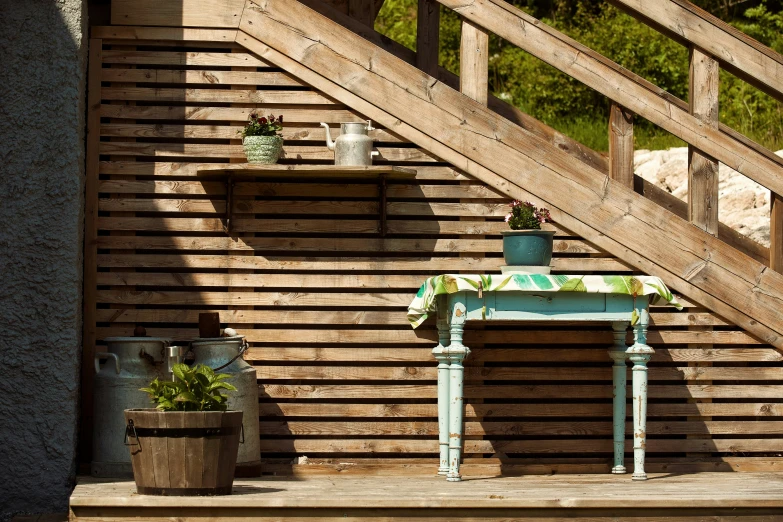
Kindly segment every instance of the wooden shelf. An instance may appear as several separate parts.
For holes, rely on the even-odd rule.
[[[233,189],[236,178],[281,177],[288,177],[300,179],[315,179],[340,178],[377,180],[379,189],[379,211],[380,215],[378,232],[384,237],[387,232],[387,179],[413,179],[417,174],[416,170],[392,166],[347,166],[325,165],[272,165],[241,163],[235,164],[203,164],[196,167],[197,175],[208,176],[223,175],[226,183],[226,211],[224,229],[230,236],[231,231],[233,196]]]
[[[240,163],[236,164],[204,164],[197,166],[197,175],[208,175],[223,174],[235,176],[260,177],[264,176],[275,177],[292,175],[298,178],[324,178],[333,177],[367,179],[373,179],[383,177],[387,179],[411,179],[416,177],[416,170],[392,166],[347,166],[325,165],[281,165],[277,164],[271,165]]]

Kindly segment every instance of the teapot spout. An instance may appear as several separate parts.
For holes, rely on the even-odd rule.
[[[320,126],[324,127],[326,131],[326,143],[329,150],[335,150],[335,142],[331,139],[330,129],[327,123],[322,122],[321,121]]]

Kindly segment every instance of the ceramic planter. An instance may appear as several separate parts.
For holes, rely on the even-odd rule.
[[[247,136],[242,140],[248,163],[261,164],[276,164],[282,150],[283,140],[282,136]]]
[[[536,230],[507,230],[501,232],[503,239],[503,253],[506,264],[512,266],[549,266],[552,256],[554,231]]]
[[[179,412],[165,412],[154,409],[126,409],[124,413],[126,422],[126,443],[130,451],[134,478],[138,493],[144,495],[183,496],[210,496],[231,494],[241,434],[243,411]]]

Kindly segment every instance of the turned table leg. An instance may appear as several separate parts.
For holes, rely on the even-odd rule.
[[[450,359],[449,372],[449,393],[450,401],[448,406],[449,410],[449,468],[446,481],[461,481],[461,475],[459,471],[463,439],[463,416],[464,402],[463,398],[464,372],[463,362],[469,353],[469,349],[462,344],[466,313],[466,306],[460,302],[455,302],[451,311],[450,322],[450,344],[446,352]]]
[[[438,475],[446,475],[449,470],[449,405],[450,401],[449,392],[449,355],[444,353],[449,344],[450,335],[445,299],[439,298],[437,321],[439,344],[432,351],[434,357],[438,363],[437,370],[438,423],[439,437],[439,460]]]
[[[614,362],[613,367],[613,439],[614,459],[612,474],[623,474],[627,472],[624,465],[625,445],[626,401],[626,345],[625,341],[628,322],[616,322],[612,324],[614,339],[613,349],[608,353]]]
[[[646,480],[647,476],[644,467],[645,462],[646,438],[647,389],[648,385],[647,363],[654,353],[653,349],[646,344],[646,337],[649,321],[649,313],[646,308],[638,311],[640,318],[638,322],[634,327],[635,344],[625,352],[633,365],[632,369],[633,413],[634,437],[633,441],[634,467],[633,480]]]

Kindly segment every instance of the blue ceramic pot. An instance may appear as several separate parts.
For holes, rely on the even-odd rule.
[[[506,265],[519,266],[549,266],[552,256],[554,231],[536,230],[507,230],[501,232],[503,239],[503,252]]]

